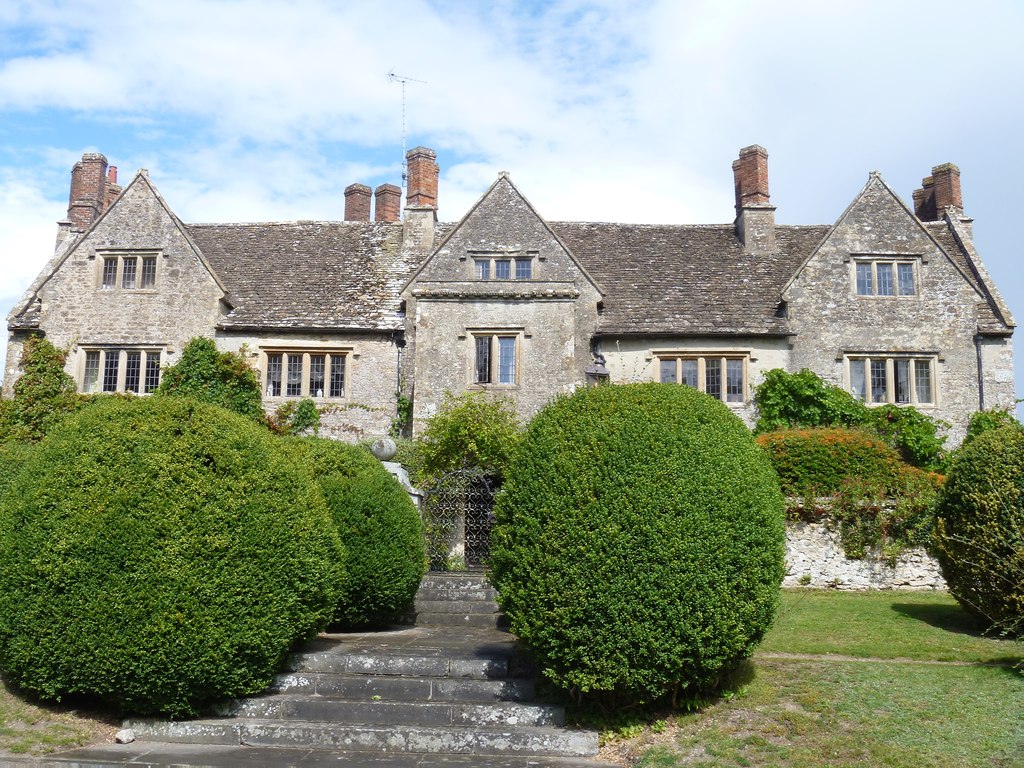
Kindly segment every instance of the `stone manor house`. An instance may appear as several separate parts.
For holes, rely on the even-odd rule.
[[[876,172],[832,225],[777,226],[769,193],[766,150],[751,145],[734,161],[735,220],[723,225],[650,225],[546,220],[503,172],[458,223],[437,222],[438,168],[434,151],[420,147],[407,152],[408,184],[404,210],[399,186],[351,184],[345,191],[344,221],[187,224],[178,218],[143,169],[122,190],[104,155],[89,153],[73,168],[67,220],[59,222],[55,255],[9,316],[5,385],[10,396],[24,339],[38,333],[70,351],[66,368],[84,392],[151,392],[192,336],[211,336],[221,349],[243,352],[261,379],[268,411],[292,399],[312,397],[323,410],[323,432],[348,441],[387,433],[396,416],[399,392],[411,400],[414,424],[435,413],[446,392],[480,391],[511,398],[526,418],[556,394],[600,380],[676,382],[718,397],[751,424],[753,388],[769,368],[810,369],[869,403],[911,404],[952,424],[952,443],[960,441],[969,414],[982,407],[1013,406],[1012,318],[972,244],[972,220],[964,214],[957,166],[935,166],[908,207]]]

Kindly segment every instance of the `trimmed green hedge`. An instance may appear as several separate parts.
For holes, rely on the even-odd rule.
[[[425,570],[425,545],[422,525],[418,511],[401,485],[364,446],[354,446],[327,439],[307,437],[284,439],[302,466],[320,483],[335,524],[347,551],[347,578],[333,614],[333,624],[344,629],[359,629],[385,626],[400,619],[412,603]]]
[[[343,552],[319,489],[282,451],[278,439],[244,417],[187,398],[103,399],[67,419],[33,450],[0,504],[0,667],[9,681],[47,701],[77,696],[98,697],[128,712],[188,716],[210,701],[257,692],[266,687],[293,645],[324,628],[335,604]]]
[[[917,469],[904,462],[899,453],[876,437],[859,430],[836,428],[782,430],[759,435],[755,440],[767,453],[780,480],[785,495],[809,497],[834,495],[842,491],[854,478],[865,493],[887,496],[899,495],[906,490],[908,484],[926,483],[936,487],[940,482],[940,476]]]
[[[583,389],[554,401],[534,417],[514,458],[496,508],[489,567],[513,632],[529,645],[550,681],[573,692],[620,707],[685,691],[687,696],[711,688],[756,646],[773,620],[784,570],[784,505],[773,470],[743,423],[721,402],[687,387],[664,384],[637,384]]]
[[[936,539],[939,560],[950,591],[965,609],[1009,635],[1024,636],[1024,429],[1016,422],[979,434],[958,452],[938,506]]]
[[[907,546],[925,546],[931,543],[934,526],[934,506],[943,481],[942,476],[915,468],[904,462],[898,453],[875,436],[857,430],[837,428],[783,430],[759,435],[755,440],[766,452],[779,477],[783,493],[798,500],[797,514],[804,519],[813,520],[824,514],[831,514],[839,523],[843,548],[847,557],[857,559],[865,557],[870,549],[878,546],[889,560],[894,560]],[[828,508],[817,506],[823,498],[829,499]]]

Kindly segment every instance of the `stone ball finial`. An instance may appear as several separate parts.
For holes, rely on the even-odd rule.
[[[373,442],[371,446],[371,451],[380,461],[388,461],[393,458],[397,451],[397,447],[394,441],[388,437],[382,437]]]

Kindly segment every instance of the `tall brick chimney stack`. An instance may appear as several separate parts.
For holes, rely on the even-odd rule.
[[[117,183],[117,166],[108,166],[106,157],[98,153],[84,153],[82,159],[73,167],[67,217],[72,231],[85,231],[111,205],[122,189]]]
[[[401,188],[392,184],[382,184],[375,189],[375,222],[395,222],[399,220],[401,212]]]
[[[429,206],[436,210],[437,206],[439,168],[436,162],[436,153],[432,150],[421,146],[408,151],[406,157],[408,174],[407,207]]]
[[[406,155],[408,178],[406,205],[403,226],[403,246],[406,250],[423,253],[429,252],[433,248],[437,209],[439,167],[436,161],[436,153],[432,150],[421,146],[408,151]]]
[[[937,221],[943,218],[947,208],[953,208],[956,216],[963,217],[963,206],[960,182],[960,169],[950,162],[932,168],[932,174],[923,179],[921,188],[913,192],[915,214],[921,221]]]
[[[370,187],[364,184],[354,183],[345,188],[345,204],[344,221],[370,221],[371,215],[371,200],[372,192]]]
[[[95,221],[106,207],[107,180],[107,160],[104,155],[97,153],[87,153],[73,166],[67,217],[73,230],[84,231]]]
[[[762,146],[752,145],[740,150],[739,157],[733,164],[736,210],[736,232],[746,251],[757,253],[768,253],[776,250],[774,226],[774,207],[770,202],[768,178],[768,153]]]

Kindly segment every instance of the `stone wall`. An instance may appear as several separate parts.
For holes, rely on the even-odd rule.
[[[605,337],[601,343],[601,352],[605,356],[611,382],[620,383],[659,381],[658,352],[685,355],[711,356],[720,353],[724,356],[740,354],[745,357],[746,389],[744,403],[729,403],[730,408],[751,428],[756,420],[756,410],[753,403],[754,388],[763,382],[766,371],[776,368],[788,369],[789,353],[788,340],[784,338],[735,336],[724,338],[720,336],[694,337],[678,337],[652,338],[625,337],[621,338]]]
[[[352,333],[337,332],[329,333],[251,334],[220,332],[217,338],[218,347],[223,350],[241,352],[260,377],[262,389],[266,392],[266,355],[268,351],[283,351],[289,354],[316,354],[335,353],[345,355],[345,392],[343,397],[337,398],[310,396],[321,412],[320,436],[352,443],[387,435],[397,414],[396,395],[398,384],[399,349],[390,334]],[[266,411],[271,414],[282,405],[300,398],[264,395],[263,404]]]
[[[847,559],[842,548],[838,526],[832,527],[827,520],[820,522],[787,521],[786,572],[783,583],[785,587],[806,586],[820,588],[828,587],[844,590],[887,589],[944,590],[946,586],[937,562],[921,548],[914,548],[904,551],[894,564],[889,564],[877,551],[862,560]]]

